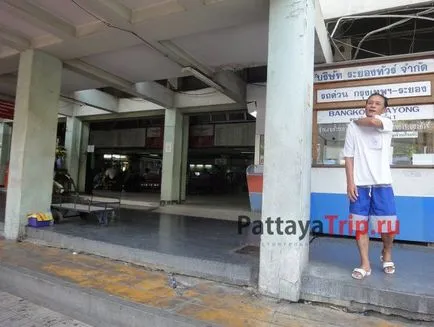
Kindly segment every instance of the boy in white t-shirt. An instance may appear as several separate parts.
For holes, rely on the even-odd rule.
[[[392,180],[389,160],[393,127],[392,121],[383,115],[388,104],[387,98],[380,94],[374,94],[367,98],[365,110],[366,117],[351,122],[348,126],[343,153],[345,160],[347,187],[347,193],[350,200],[350,208],[351,222],[356,234],[357,243],[361,259],[361,265],[353,270],[352,278],[361,279],[371,274],[371,270],[368,251],[369,247],[369,232],[376,232],[381,234],[383,245],[382,255],[380,259],[383,263],[383,272],[390,274],[395,273],[395,266],[391,258],[392,246],[397,223],[394,194],[392,186]],[[372,229],[368,229],[370,220]]]

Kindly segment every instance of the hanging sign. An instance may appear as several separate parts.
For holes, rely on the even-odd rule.
[[[386,116],[395,121],[426,120],[434,119],[434,107],[433,103],[428,105],[400,106],[388,107],[385,112]],[[341,109],[333,110],[317,111],[317,123],[320,124],[348,123],[353,120],[365,117],[365,108],[355,108],[353,109]]]
[[[326,70],[314,71],[314,79],[315,83],[326,83],[343,81],[367,79],[391,77],[405,76],[430,73],[434,72],[434,59],[423,59],[421,60],[407,61],[396,63],[388,63],[364,66],[357,66]]]
[[[159,138],[161,135],[161,128],[159,127],[151,127],[147,128],[147,137],[150,138]]]
[[[394,84],[374,85],[365,86],[330,89],[317,90],[317,103],[323,103],[353,101],[366,100],[372,93],[379,93],[389,98],[400,98],[422,96],[431,96],[431,81],[418,81],[420,82],[398,83]]]

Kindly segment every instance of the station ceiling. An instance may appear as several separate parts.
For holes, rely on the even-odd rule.
[[[69,94],[78,90],[97,89],[122,97],[128,96],[128,89],[121,86],[144,82],[154,82],[166,87],[168,81],[187,90],[205,86],[189,71],[184,71],[183,67],[192,67],[211,76],[218,71],[233,71],[245,82],[263,82],[266,77],[268,38],[268,0],[0,0],[0,95],[14,96],[20,51],[30,48],[40,49],[61,59],[65,62],[62,80],[62,94]],[[395,28],[376,34],[363,42],[356,59],[373,56],[434,50],[434,45],[430,41],[434,36],[433,22],[413,19]],[[344,41],[350,42],[352,56],[361,38],[371,31],[392,24],[400,19],[394,18],[362,20],[357,19],[342,21],[333,39],[337,45]],[[402,14],[415,14],[433,7],[433,1],[397,9]],[[324,54],[316,34],[315,63],[325,63]],[[326,22],[329,33],[333,30],[337,22],[336,18]],[[434,11],[427,14],[434,18]]]

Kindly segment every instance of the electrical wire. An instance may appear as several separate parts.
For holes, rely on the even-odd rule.
[[[91,16],[110,28],[116,29],[131,34],[140,40],[147,46],[153,50],[159,53],[165,57],[168,58],[170,57],[165,53],[158,49],[145,39],[135,32],[134,31],[119,27],[119,26],[114,25],[95,14],[90,11],[81,5],[75,0],[71,0],[71,2]]]
[[[75,0],[71,0],[71,2],[91,16],[110,28],[116,29],[131,34],[140,40],[147,46],[151,49],[162,55],[164,57],[168,59],[172,62],[176,64],[181,68],[185,68],[185,65],[184,65],[173,59],[166,53],[162,51],[153,45],[142,37],[137,33],[131,30],[130,30],[114,25],[88,10],[81,5]],[[177,91],[181,94],[182,92]]]
[[[413,53],[414,51],[414,47],[416,38],[416,34],[417,26],[416,28],[417,22],[415,19],[414,26],[413,35],[411,44],[409,49],[409,53]]]

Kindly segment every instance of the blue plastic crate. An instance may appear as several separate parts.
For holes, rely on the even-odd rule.
[[[39,228],[40,227],[44,227],[51,226],[52,222],[53,221],[39,221],[35,218],[29,218],[28,221],[28,226],[33,227]]]

